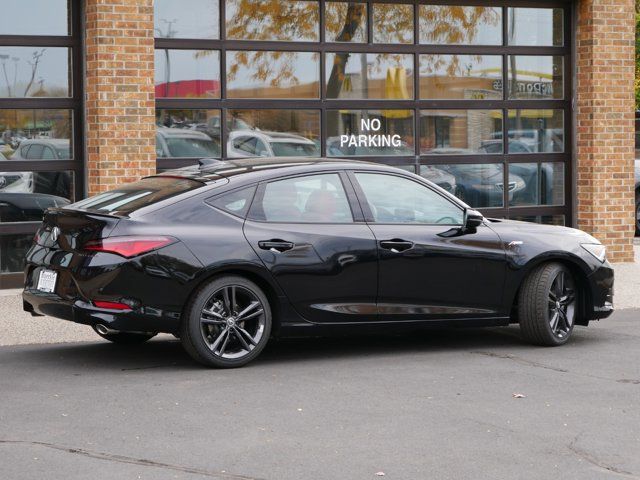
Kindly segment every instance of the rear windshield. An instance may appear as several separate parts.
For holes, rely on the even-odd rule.
[[[185,178],[165,177],[149,177],[114,190],[105,192],[70,205],[64,208],[117,215],[127,215],[139,209],[161,201],[171,197],[203,186],[202,182]]]

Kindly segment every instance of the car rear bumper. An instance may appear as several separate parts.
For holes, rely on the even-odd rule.
[[[66,300],[55,294],[42,292],[31,288],[25,288],[22,295],[23,299],[23,309],[35,315],[45,315],[86,325],[93,326],[101,324],[113,330],[135,332],[155,332],[178,333],[180,317],[176,313],[174,318],[166,317],[166,312],[150,311],[142,306],[140,310],[118,311],[98,308],[91,304],[80,300],[71,301]]]

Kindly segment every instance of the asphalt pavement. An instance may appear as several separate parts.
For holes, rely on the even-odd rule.
[[[269,345],[261,357],[245,368],[234,370],[208,370],[193,363],[170,336],[127,349],[100,341],[60,344],[0,346],[0,479],[245,479],[294,480],[371,479],[588,479],[640,479],[640,310],[624,310],[607,319],[576,330],[570,344],[560,348],[529,347],[519,339],[517,327],[485,329],[432,331],[418,334],[280,341]]]

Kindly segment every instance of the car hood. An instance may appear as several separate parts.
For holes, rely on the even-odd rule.
[[[586,244],[597,244],[601,243],[594,237],[580,230],[567,227],[538,224],[513,220],[489,219],[487,223],[492,230],[497,233],[503,243],[510,261],[517,266],[521,266],[536,258],[541,259],[548,256],[555,258],[562,257],[578,260],[585,273],[590,274],[603,264],[589,254],[581,245]]]
[[[552,238],[558,245],[567,244],[574,244],[589,243],[597,244],[602,243],[594,237],[583,231],[578,229],[563,226],[549,225],[535,223],[522,221],[499,219],[488,219],[491,228],[504,239],[509,238],[511,242],[519,237],[527,238],[534,237]]]

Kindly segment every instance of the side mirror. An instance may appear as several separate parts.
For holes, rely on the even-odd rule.
[[[471,209],[466,209],[464,213],[464,225],[465,229],[474,229],[478,227],[483,223],[484,219],[483,215],[479,212],[475,210]]]

